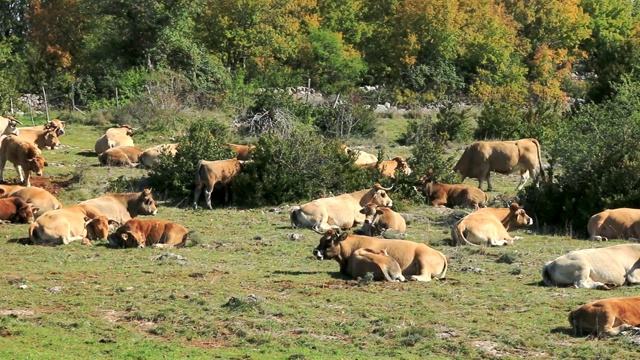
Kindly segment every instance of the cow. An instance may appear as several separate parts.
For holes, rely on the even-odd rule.
[[[124,224],[127,221],[139,215],[157,215],[157,208],[150,189],[146,189],[139,193],[131,193],[107,194],[94,199],[86,200],[80,203],[94,207],[103,214],[110,220],[113,220],[120,224]]]
[[[43,150],[48,148],[52,150],[58,147],[60,143],[58,136],[54,128],[44,129],[32,129],[20,128],[20,132],[18,136],[24,140],[30,143],[35,145],[38,149]]]
[[[432,277],[445,278],[448,265],[447,260],[442,253],[424,244],[402,240],[384,240],[372,237],[357,235],[352,235],[335,228],[326,231],[321,237],[319,245],[313,250],[313,254],[317,259],[336,260],[340,266],[340,272],[345,275],[349,275],[349,260],[356,250],[362,248],[378,251],[386,250],[389,255],[397,261],[405,278],[416,281],[431,281]]]
[[[406,231],[406,223],[404,218],[400,214],[385,206],[379,206],[373,203],[368,203],[359,212],[365,215],[365,217],[362,229],[364,235],[371,236],[377,236],[390,229],[403,233]]]
[[[570,313],[568,319],[574,331],[574,335],[578,336],[583,334],[594,335],[598,337],[619,335],[621,332],[629,330],[640,330],[636,327],[640,326],[640,296],[633,297],[622,297],[603,299],[594,301],[575,308]]]
[[[58,119],[52,119],[43,125],[27,127],[20,127],[19,129],[20,131],[27,130],[41,130],[54,129],[58,137],[62,136],[65,132],[65,122]]]
[[[292,228],[309,228],[319,231],[326,231],[332,228],[333,225],[343,229],[349,229],[353,227],[359,226],[364,222],[365,218],[364,214],[360,212],[363,206],[371,202],[377,205],[390,207],[394,204],[387,193],[391,188],[384,188],[379,184],[375,184],[372,188],[331,197],[317,199],[299,206],[293,207],[290,217]]]
[[[364,278],[368,272],[373,274],[373,280],[402,281],[406,280],[398,263],[393,257],[391,257],[385,249],[378,251],[367,248],[361,248],[355,250],[351,255],[348,263],[349,267],[348,272],[353,278]]]
[[[127,125],[122,125],[117,128],[112,128],[108,129],[102,137],[97,140],[94,146],[95,153],[98,155],[107,150],[114,147],[119,146],[135,146],[132,138],[133,130],[134,130],[131,126]]]
[[[543,283],[547,286],[572,286],[578,288],[603,289],[610,289],[609,285],[619,286],[627,284],[640,284],[640,244],[621,244],[603,248],[595,248],[572,251],[544,265],[542,272]]]
[[[159,145],[152,147],[146,149],[140,154],[139,159],[141,165],[146,168],[151,168],[155,166],[159,163],[161,154],[165,154],[171,157],[175,157],[177,153],[178,146],[177,142],[172,144],[165,144]]]
[[[442,207],[452,207],[456,206],[477,208],[485,207],[488,201],[488,195],[480,189],[472,186],[461,184],[446,184],[433,181],[425,175],[422,175],[417,186],[414,186],[414,190],[422,192],[426,197],[429,204],[433,206]]]
[[[133,146],[119,146],[111,148],[98,155],[98,158],[101,165],[106,166],[134,167],[138,165],[140,157],[143,151],[140,149]]]
[[[351,149],[345,145],[341,145],[341,149],[343,149],[348,156],[355,156],[354,165],[359,166],[366,166],[372,164],[378,163],[378,159],[375,155],[359,150]]]
[[[229,202],[229,197],[228,186],[238,173],[240,172],[243,161],[235,159],[213,161],[201,160],[198,162],[195,176],[195,184],[193,205],[197,210],[197,206],[203,187],[207,208],[212,210],[211,197],[215,184],[220,183],[223,185],[225,193],[225,203]]]
[[[527,215],[524,209],[514,202],[509,208],[496,209],[490,208],[480,209],[466,216],[457,222],[453,227],[451,231],[452,241],[457,245],[476,245],[499,246],[513,244],[514,240],[522,239],[518,236],[512,237],[507,233],[517,228],[533,225],[533,219]]]
[[[397,170],[407,175],[411,175],[412,171],[405,159],[401,156],[397,156],[391,160],[382,161],[378,164],[376,159],[376,162],[365,164],[357,164],[355,165],[364,168],[371,168],[377,166],[382,175],[393,179],[395,178],[395,174]]]
[[[17,126],[18,124],[22,125],[22,123],[16,119],[11,116],[7,117],[7,118],[0,116],[0,135],[17,135],[19,134],[19,130]]]
[[[609,209],[596,214],[590,218],[587,226],[590,237],[590,240],[605,241],[609,239],[631,239],[636,240],[640,238],[640,209],[624,208],[619,208],[615,209]]]
[[[462,175],[462,182],[467,178],[477,178],[479,183],[479,188],[482,188],[483,181],[486,179],[488,186],[487,191],[492,191],[492,187],[490,179],[490,172],[493,171],[503,174],[509,174],[519,170],[521,178],[516,190],[521,190],[524,186],[530,176],[534,176],[538,166],[541,176],[545,177],[542,165],[540,144],[536,139],[530,138],[513,141],[481,141],[475,142],[468,146],[453,169]]]
[[[79,204],[60,209],[46,212],[33,222],[29,228],[29,238],[32,243],[37,244],[66,245],[73,241],[81,240],[84,245],[91,245],[90,240],[104,239],[108,238],[109,226],[117,223],[107,219],[98,209],[88,205]]]
[[[9,197],[0,199],[0,223],[8,222],[11,223],[32,223],[34,220],[34,212],[38,211],[38,209],[27,203],[23,200],[17,197]]]
[[[28,187],[30,186],[30,178],[32,170],[38,176],[43,176],[43,168],[48,165],[44,158],[38,154],[38,150],[35,146],[15,135],[8,135],[2,141],[0,147],[0,182],[5,182],[4,177],[4,168],[7,160],[14,164],[14,167],[19,176],[21,183]]]
[[[236,159],[241,160],[249,160],[250,152],[254,151],[256,147],[252,145],[244,145],[229,143],[225,144],[230,147],[236,154]]]
[[[133,248],[131,247],[143,248],[146,246],[153,246],[162,248],[181,247],[185,245],[190,230],[181,225],[170,221],[153,219],[130,219],[123,225],[118,228],[108,239],[112,247],[118,247]]]
[[[17,197],[30,204],[33,206],[33,212],[36,219],[45,212],[51,210],[61,209],[63,206],[59,200],[49,192],[44,189],[36,187],[25,187],[17,185],[0,185],[0,198],[7,197]]]

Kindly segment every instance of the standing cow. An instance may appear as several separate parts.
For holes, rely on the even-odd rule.
[[[35,146],[15,135],[9,135],[4,138],[0,144],[0,182],[4,182],[4,168],[7,161],[12,162],[21,182],[27,187],[31,186],[30,179],[32,170],[37,176],[42,176],[44,167],[48,165]]]
[[[211,195],[216,184],[220,183],[223,185],[225,193],[225,203],[229,202],[229,191],[228,187],[231,182],[240,171],[243,161],[236,159],[229,159],[225,160],[212,161],[200,160],[198,163],[195,178],[195,185],[193,206],[197,209],[197,204],[203,188],[207,207],[212,210]]]
[[[540,173],[544,178],[544,171],[542,167],[540,144],[536,139],[531,138],[512,141],[481,141],[475,142],[468,146],[453,169],[462,175],[462,182],[467,178],[477,178],[479,183],[479,188],[482,188],[482,182],[486,179],[488,186],[487,192],[493,190],[490,179],[490,172],[493,171],[503,174],[510,174],[519,170],[521,177],[517,190],[522,189],[530,176],[534,176],[537,168],[539,167]]]

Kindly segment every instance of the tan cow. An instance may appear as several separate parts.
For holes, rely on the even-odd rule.
[[[375,184],[371,189],[367,189],[332,197],[317,199],[302,205],[294,207],[291,213],[290,218],[292,227],[309,228],[319,231],[326,231],[332,228],[334,225],[344,229],[348,229],[359,226],[364,223],[365,217],[360,211],[365,205],[371,202],[377,205],[392,207],[392,201],[386,192],[392,188],[384,188],[379,184]]]
[[[356,250],[352,253],[348,263],[349,267],[348,271],[351,276],[356,279],[365,277],[367,273],[372,273],[373,279],[377,281],[381,280],[394,281],[405,281],[405,278],[402,274],[402,270],[396,260],[390,256],[385,249],[378,251],[366,248],[361,248]]]
[[[585,334],[590,335],[594,335],[598,337],[619,335],[622,331],[633,330],[638,331],[640,324],[640,296],[634,297],[622,297],[603,299],[591,302],[575,308],[570,313],[568,319],[573,329],[576,336]]]
[[[509,244],[513,244],[514,240],[522,239],[518,236],[512,237],[507,233],[517,228],[529,226],[533,224],[533,219],[528,216],[524,209],[520,208],[518,204],[514,202],[509,208],[496,209],[488,208],[478,210],[466,216],[457,222],[452,229],[451,234],[453,240],[456,245],[476,245],[501,246]]]
[[[32,129],[20,128],[20,132],[18,136],[22,139],[30,143],[35,145],[38,149],[43,150],[48,148],[52,150],[59,146],[60,144],[56,130],[52,128],[46,129]]]
[[[397,261],[405,278],[418,281],[429,281],[434,277],[445,278],[447,269],[447,259],[442,253],[424,244],[402,240],[384,240],[367,236],[351,235],[346,232],[342,233],[337,229],[330,229],[321,237],[319,245],[312,252],[317,259],[336,260],[340,266],[340,272],[345,275],[349,275],[349,260],[357,249],[363,248],[378,251],[386,250],[389,255]]]
[[[609,209],[596,214],[591,217],[587,226],[590,237],[590,240],[605,241],[609,239],[631,239],[636,240],[640,238],[640,209],[624,208]]]
[[[401,156],[397,156],[391,160],[382,161],[377,165],[379,169],[383,176],[391,178],[395,178],[396,171],[399,171],[407,175],[411,175],[412,171],[405,159]],[[366,168],[370,168],[376,166],[377,160],[376,162],[365,164],[356,164],[356,166]]]
[[[347,155],[351,156],[355,156],[354,165],[359,166],[364,166],[377,163],[379,159],[374,155],[361,150],[357,150],[351,149],[345,145],[341,146]]]
[[[2,141],[0,147],[0,182],[4,182],[4,168],[7,161],[13,163],[15,169],[19,176],[21,183],[28,187],[30,186],[30,178],[32,170],[38,176],[43,176],[43,169],[47,164],[43,157],[39,155],[38,150],[35,146],[15,135],[8,135]]]
[[[255,150],[256,147],[252,145],[242,145],[238,144],[228,143],[229,144],[225,144],[233,149],[232,150],[236,153],[236,159],[241,160],[249,160],[250,152]]]
[[[373,203],[368,203],[359,212],[365,215],[365,217],[362,229],[364,235],[371,236],[377,236],[390,229],[403,233],[406,231],[406,223],[404,218],[400,214],[385,206],[379,206]]]
[[[539,167],[540,173],[544,178],[544,171],[542,167],[540,144],[536,139],[530,138],[513,141],[481,141],[475,142],[468,146],[453,169],[462,175],[462,182],[467,178],[477,178],[479,182],[479,188],[482,188],[482,183],[486,179],[488,186],[488,191],[492,191],[492,186],[490,180],[490,172],[493,171],[503,174],[509,174],[520,170],[521,180],[516,190],[522,189],[530,176],[534,176],[537,168]]]
[[[488,201],[488,195],[480,189],[472,186],[461,184],[456,185],[450,184],[445,184],[433,181],[425,175],[422,175],[417,186],[413,186],[415,190],[420,191],[426,196],[427,202],[433,206],[454,207],[454,206],[469,207],[476,209],[480,207],[485,207]]]
[[[90,245],[90,240],[107,239],[110,224],[114,224],[114,222],[109,220],[99,211],[91,206],[80,204],[57,210],[48,211],[38,218],[29,228],[29,236],[32,243],[37,244],[66,245],[73,241],[82,240],[83,244]]]
[[[225,193],[225,203],[229,202],[229,194],[228,187],[231,182],[240,171],[243,161],[236,159],[229,159],[214,161],[200,160],[197,166],[195,178],[195,185],[193,205],[196,209],[203,187],[207,207],[212,210],[211,195],[216,184],[220,183],[223,185]]]
[[[135,146],[132,138],[133,130],[134,130],[131,126],[127,125],[122,125],[117,128],[112,128],[108,129],[102,137],[97,140],[94,146],[94,150],[98,155],[107,150],[114,147],[119,146]]]
[[[171,157],[175,157],[177,153],[178,143],[171,144],[165,144],[159,145],[145,149],[139,157],[140,164],[146,168],[151,168],[155,166],[159,163],[161,154],[165,154]]]
[[[131,247],[143,248],[146,246],[151,246],[163,248],[180,247],[185,245],[190,230],[181,225],[170,221],[153,219],[130,219],[123,225],[118,228],[115,233],[111,234],[108,239],[110,244],[114,247],[118,247],[133,248]]]
[[[80,204],[89,205],[96,208],[110,220],[113,220],[122,225],[127,221],[139,215],[156,215],[157,211],[157,207],[150,189],[146,189],[139,193],[106,194],[100,197],[81,202]]]
[[[0,136],[3,135],[17,135],[19,134],[19,130],[17,126],[18,124],[22,125],[22,123],[16,119],[11,116],[7,117],[7,118],[0,116]]]
[[[52,119],[43,125],[26,127],[21,127],[20,126],[19,131],[26,130],[43,130],[54,129],[58,137],[62,136],[65,132],[65,122],[58,119]]]
[[[137,166],[140,160],[139,159],[143,151],[140,149],[133,146],[118,146],[116,147],[110,148],[98,155],[98,158],[101,165],[106,166],[134,167]]]
[[[34,207],[34,216],[37,218],[44,213],[51,210],[56,210],[64,207],[56,197],[46,190],[38,187],[25,187],[17,185],[0,185],[0,198],[10,196],[14,196],[19,198],[30,204]]]
[[[607,247],[578,250],[570,252],[548,263],[543,267],[542,274],[543,281],[546,286],[572,286],[578,288],[586,288],[609,289],[609,285],[621,286],[640,283],[640,244],[623,244]]]

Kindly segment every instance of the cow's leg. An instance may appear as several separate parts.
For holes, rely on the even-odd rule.
[[[413,275],[409,276],[411,281],[415,281],[428,282],[432,280],[431,273],[427,270],[429,269],[428,265],[429,265],[426,259],[415,259],[419,261],[419,263],[415,264],[418,270],[418,274]]]
[[[204,192],[205,196],[206,204],[208,208],[208,209],[212,209],[211,197],[214,187],[214,185],[210,186],[208,186],[206,187]]]
[[[0,157],[0,182],[4,183],[5,182],[4,177],[4,168],[6,164],[7,159],[3,157]]]
[[[16,172],[17,173],[21,184],[24,184],[24,175],[22,167],[20,165],[14,164],[14,168]]]
[[[31,186],[30,181],[30,177],[31,173],[30,171],[26,171],[25,178],[24,182],[26,187],[30,187]]]
[[[581,279],[578,281],[574,282],[574,286],[577,288],[598,289],[602,289],[609,290],[610,288],[603,283],[594,281],[589,278],[585,279]]]
[[[516,190],[520,190],[522,189],[529,178],[530,177],[529,172],[528,170],[521,170],[521,178],[519,184],[516,189]]]
[[[487,171],[485,178],[487,182],[487,191],[492,191],[493,189],[490,178],[491,171]]]
[[[639,284],[640,282],[640,268],[636,267],[632,268],[626,275],[625,279],[628,284]]]
[[[194,196],[193,205],[194,209],[198,209],[197,208],[198,201],[202,191],[202,184],[197,184],[194,190]]]

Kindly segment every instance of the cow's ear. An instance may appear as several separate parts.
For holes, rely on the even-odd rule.
[[[124,233],[120,235],[122,240],[124,241],[128,240],[129,236],[127,233]]]
[[[48,162],[45,161],[44,164],[45,168],[46,167],[48,166]]]
[[[364,214],[365,214],[365,208],[361,208],[363,209],[360,209],[359,213]]]
[[[376,214],[381,215],[383,214],[383,211],[381,209],[377,209],[376,212]]]
[[[40,208],[38,207],[32,207],[32,213],[35,214],[39,212]]]
[[[1,195],[5,193],[5,189],[0,189],[0,195]]]
[[[513,212],[515,212],[520,209],[520,207],[518,203],[516,202],[514,202],[510,204],[510,210]]]
[[[108,220],[108,224],[111,225],[115,225],[117,227],[121,226],[120,225],[120,223],[114,220],[110,220],[112,219]]]
[[[337,237],[335,241],[338,242],[345,240],[348,236],[349,234],[347,232],[343,232],[345,233],[342,233]]]

